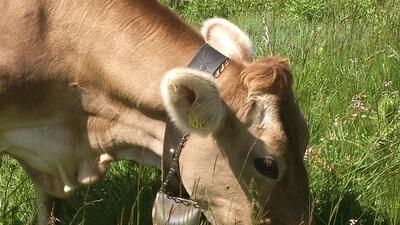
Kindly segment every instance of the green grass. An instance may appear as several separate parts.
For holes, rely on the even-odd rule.
[[[208,16],[224,16],[237,24],[250,35],[254,42],[254,52],[257,57],[271,54],[288,56],[295,78],[294,88],[300,105],[308,121],[311,133],[310,152],[306,160],[310,176],[310,183],[315,203],[315,212],[318,225],[346,225],[351,224],[376,225],[400,225],[400,27],[400,1],[371,1],[367,0],[337,1],[294,0],[290,1],[254,1],[236,0],[228,1],[220,0],[218,5],[212,0],[202,1],[193,0],[179,9],[180,14],[197,26]],[[159,186],[159,173],[151,168],[141,167],[134,163],[118,163],[101,183],[88,187],[82,187],[76,196],[63,207],[65,224],[150,224],[151,206],[154,195]],[[33,190],[30,182],[15,162],[5,156],[0,172],[0,224],[33,224],[35,208]],[[267,21],[270,43],[264,41],[264,17]]]

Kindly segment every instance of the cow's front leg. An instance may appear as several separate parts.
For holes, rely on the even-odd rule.
[[[41,187],[36,185],[36,198],[38,213],[38,225],[56,225],[60,224],[61,208],[62,199],[57,198],[50,195],[45,192]]]
[[[65,199],[74,192],[69,193],[65,193],[63,189],[64,188],[64,184],[61,179],[48,174],[42,173],[32,167],[28,164],[23,161],[24,160],[17,159],[22,167],[30,177],[33,181],[35,186],[37,207],[38,213],[38,225],[55,225],[60,224],[61,206],[62,200],[59,198],[53,196],[55,195]]]

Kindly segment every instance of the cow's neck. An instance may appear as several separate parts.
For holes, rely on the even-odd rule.
[[[104,90],[110,95],[121,99],[138,108],[142,108],[148,111],[163,111],[162,101],[160,95],[160,83],[165,72],[170,69],[177,67],[185,67],[203,43],[201,36],[172,13],[155,1],[128,1],[119,0],[97,3],[100,1],[89,1],[77,4],[68,3],[70,8],[72,4],[74,9],[68,10],[69,15],[62,11],[55,11],[55,19],[58,26],[53,28],[53,33],[68,32],[69,37],[64,37],[71,42],[71,46],[78,46],[71,52],[67,52],[66,59],[74,63],[75,75],[72,81],[84,87],[86,83],[99,89]],[[78,4],[92,4],[88,6],[82,6]],[[64,20],[69,17],[73,22]],[[57,43],[66,43],[64,39]],[[71,1],[66,1],[59,4],[64,4]]]

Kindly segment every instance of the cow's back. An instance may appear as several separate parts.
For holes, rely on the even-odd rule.
[[[45,54],[45,46],[41,44],[41,33],[46,25],[46,21],[43,21],[44,13],[43,7],[37,1],[9,0],[1,0],[0,3],[0,94],[9,86],[21,80],[28,79],[29,74],[38,74],[41,62]]]

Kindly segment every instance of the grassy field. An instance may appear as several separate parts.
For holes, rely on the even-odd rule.
[[[309,123],[311,134],[310,148],[306,159],[310,175],[311,187],[315,202],[315,212],[318,225],[376,225],[400,225],[400,37],[400,1],[380,0],[325,1],[309,0],[246,0],[193,0],[178,8],[177,12],[197,27],[206,17],[223,16],[236,23],[251,36],[254,42],[254,51],[257,58],[268,54],[288,56],[295,78],[295,90],[300,105]],[[160,184],[158,171],[132,163],[117,163],[104,181],[88,187],[82,187],[78,194],[63,207],[65,224],[85,224],[89,225],[128,224],[142,225],[150,224],[151,206],[154,195]],[[4,156],[0,172],[0,225],[11,224],[34,224],[35,212],[35,203],[32,185],[16,162]]]

